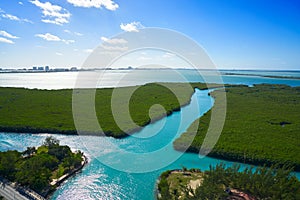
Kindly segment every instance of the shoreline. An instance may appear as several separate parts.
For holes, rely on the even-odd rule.
[[[113,135],[117,133],[107,132],[90,132],[86,131],[68,130],[64,130],[41,128],[27,127],[29,126],[19,127],[0,126],[0,132],[12,133],[19,134],[57,134],[68,135],[89,136],[110,137],[112,137],[116,139],[122,139],[130,136],[140,131],[148,125],[151,124],[155,123],[160,120],[171,115],[175,112],[180,112],[181,108],[182,108],[189,105],[190,104],[192,95],[194,95],[196,89],[203,90],[207,90],[212,88],[206,88],[194,87],[194,90],[190,97],[189,101],[179,106],[174,108],[166,114],[164,113],[156,117],[152,120],[147,121],[147,122],[139,127],[132,128],[131,130],[128,130],[128,133],[123,132],[122,134],[115,135]],[[78,132],[82,132],[79,135]]]
[[[273,165],[283,166],[286,165],[293,167],[293,172],[300,172],[300,165],[295,158],[291,159],[292,158],[284,159],[288,157],[276,157],[272,158],[264,156],[265,157],[254,156],[251,154],[245,152],[235,151],[231,149],[226,149],[223,145],[223,148],[216,148],[216,145],[211,152],[206,156],[216,159],[232,162],[236,162],[242,164],[247,164],[257,166],[263,166],[265,165],[269,167]],[[186,146],[182,138],[185,133],[189,134],[187,130],[184,134],[183,132],[182,135],[173,142],[173,148],[177,151],[187,153],[199,154],[202,143],[196,143],[201,146],[194,145]],[[285,123],[292,124],[287,121],[286,123],[283,119],[282,123],[281,120],[271,123],[267,119],[266,123],[269,123],[273,125],[279,125],[283,128],[285,126],[280,124]],[[195,123],[199,120],[204,120],[203,123],[206,124],[208,117],[204,115],[192,122]],[[272,86],[269,84],[258,84],[258,86],[262,86],[267,85]],[[202,131],[206,131],[207,126],[205,125]],[[226,133],[230,134],[229,127]],[[211,109],[206,113],[210,114]],[[212,95],[216,101],[216,96]],[[280,84],[273,84],[275,85],[280,86]],[[293,121],[293,125],[297,123]],[[231,129],[231,131],[235,131],[235,129]],[[232,103],[233,107],[236,104]],[[294,87],[288,86],[292,89]],[[233,117],[230,114],[229,117]],[[294,129],[294,133],[295,131],[298,129]],[[283,118],[286,120],[287,117]],[[257,92],[259,89],[257,87]],[[236,93],[240,95],[240,93]],[[228,88],[230,87],[225,87]],[[227,114],[228,116],[228,111]],[[224,126],[223,129],[224,131]],[[195,137],[194,140],[195,142]],[[196,141],[199,142],[201,141]],[[224,145],[224,140],[223,143]]]
[[[58,188],[60,186],[66,181],[70,178],[74,176],[78,173],[80,173],[83,168],[88,162],[88,158],[83,154],[82,157],[82,161],[80,166],[68,173],[63,175],[57,179],[51,180],[53,181],[49,184],[55,188],[50,189],[45,196],[38,193],[30,188],[19,185],[17,182],[12,182],[8,180],[4,179],[0,177],[0,182],[2,185],[2,189],[4,189],[7,185],[7,187],[11,187],[10,192],[12,192],[17,193],[14,195],[19,195],[24,199],[31,200],[29,199],[38,200],[47,200],[51,199],[51,198],[54,193]]]
[[[88,159],[84,154],[82,157],[83,161],[82,161],[80,166],[72,171],[68,173],[63,175],[59,178],[55,180],[51,180],[53,181],[49,184],[56,187],[55,188],[49,191],[45,198],[47,199],[51,199],[52,196],[57,189],[66,181],[70,178],[81,172],[81,171],[86,164],[88,164]]]
[[[68,135],[89,136],[110,137],[112,137],[116,139],[122,139],[134,134],[140,131],[148,125],[151,124],[155,123],[163,118],[171,115],[175,112],[180,112],[181,108],[186,106],[190,104],[190,101],[185,104],[179,107],[174,109],[168,113],[154,118],[154,119],[147,122],[140,127],[137,127],[132,129],[128,131],[128,134],[124,132],[122,133],[124,134],[114,135],[110,132],[109,133],[101,132],[96,132],[79,131],[83,134],[78,134],[78,130],[66,130],[46,129],[41,128],[23,127],[10,127],[0,126],[0,132],[10,133],[21,134],[57,134]]]
[[[254,74],[250,74],[234,73],[228,73],[224,72],[226,73],[222,73],[222,75],[229,76],[254,76],[268,78],[283,79],[299,80],[300,80],[300,77],[292,76],[283,76],[267,75]]]
[[[189,196],[193,199],[219,199],[221,195],[223,199],[243,199],[247,200],[268,199],[285,199],[288,195],[288,199],[298,199],[300,181],[291,173],[293,173],[290,168],[282,168],[278,166],[272,166],[271,168],[264,166],[253,169],[252,166],[248,166],[243,169],[240,168],[240,164],[231,166],[227,166],[223,162],[215,166],[203,171],[199,169],[192,168],[190,169],[185,168],[179,169],[169,170],[162,172],[156,181],[155,190],[156,199],[184,199]],[[266,191],[263,185],[267,185],[271,187]]]
[[[116,139],[122,139],[134,134],[141,130],[148,125],[157,122],[163,118],[171,115],[175,112],[179,112],[183,107],[189,105],[191,101],[191,97],[188,102],[185,103],[179,107],[175,108],[171,111],[169,113],[158,116],[151,121],[148,121],[140,127],[133,128],[127,132],[130,134],[123,133],[125,134],[114,135],[111,133],[95,133],[87,132],[82,134],[78,134],[77,130],[69,130],[67,131],[43,129],[36,129],[29,127],[0,127],[0,132],[14,133],[19,134],[49,134],[47,133],[56,134],[70,135],[89,136],[112,137]],[[259,166],[265,165],[269,166],[278,162],[269,160],[248,158],[238,153],[226,152],[222,152],[222,156],[220,153],[212,151],[208,156],[210,157],[227,161],[235,162]],[[184,152],[189,153],[193,153],[198,154],[200,150],[190,147]],[[217,87],[211,88],[200,88],[195,85],[192,95],[195,93],[196,89],[202,90],[213,89]],[[300,172],[300,165],[295,164],[294,172]],[[182,152],[182,150],[173,146],[176,151]],[[226,88],[231,87],[227,85]]]
[[[259,159],[255,160],[254,160],[251,158],[240,158],[240,157],[236,159],[231,157],[231,156],[236,157],[234,156],[239,156],[239,154],[230,153],[226,152],[222,154],[224,155],[219,155],[219,154],[212,151],[212,152],[205,156],[207,156],[211,158],[218,159],[226,161],[233,162],[241,164],[245,164],[252,165],[256,167],[261,167],[265,165],[268,167],[278,164],[279,166],[283,166],[285,164],[289,164],[288,162],[280,164],[276,162],[260,160]],[[177,149],[174,147],[175,150],[180,152],[196,154],[199,154],[199,150],[193,149],[194,148],[189,148],[185,151],[181,151],[180,149]],[[300,165],[295,165],[294,168],[294,172],[300,173]]]
[[[163,199],[165,198],[162,198],[164,192],[169,192],[175,188],[177,191],[177,193],[181,193],[180,197],[184,197],[185,195],[182,187],[186,187],[191,189],[195,192],[196,188],[200,186],[202,184],[203,178],[205,172],[200,170],[201,169],[188,169],[184,168],[182,169],[177,169],[167,170],[161,173],[157,179],[156,180],[154,191],[154,194],[157,200]],[[167,179],[171,176],[177,176],[177,180],[172,180],[174,181],[174,185],[168,183]],[[178,176],[181,176],[181,181],[177,182],[178,178]],[[183,184],[183,179],[185,179],[184,183]]]
[[[97,89],[96,93],[97,117],[100,122],[102,130],[86,127],[76,129],[73,119],[72,110],[72,90],[59,90],[51,91],[20,88],[0,88],[3,93],[4,104],[0,108],[3,120],[0,126],[0,132],[15,133],[31,133],[36,134],[45,133],[71,135],[81,135],[106,136],[116,138],[124,138],[141,130],[146,126],[174,113],[180,111],[182,107],[189,105],[191,101],[191,97],[195,92],[196,87],[202,90],[207,88],[206,84],[200,83],[192,83],[190,90],[186,90],[187,85],[183,83],[168,83],[172,89],[179,88],[175,90],[181,95],[175,99],[172,93],[164,94],[166,88],[158,83],[142,85],[145,89],[139,90],[142,98],[135,98],[132,103],[138,106],[132,114],[137,125],[132,124],[124,130],[120,130],[114,120],[110,110],[105,107],[110,102],[111,94],[114,88]],[[166,111],[157,111],[151,120],[145,109],[148,104],[157,102],[156,98],[158,98],[160,104],[165,107]],[[150,92],[148,96],[154,96],[144,103],[146,97],[144,93]],[[132,89],[130,87],[119,88],[125,92]],[[103,125],[100,119],[105,118]],[[33,116],[28,114],[29,112],[33,112]],[[127,121],[123,117],[121,122]],[[42,99],[36,100],[36,96]],[[27,107],[33,107],[28,111]],[[67,99],[61,98],[65,95]],[[8,114],[8,117],[3,117]],[[18,118],[11,118],[15,116]],[[12,111],[8,110],[9,107]],[[142,118],[136,118],[140,116]]]

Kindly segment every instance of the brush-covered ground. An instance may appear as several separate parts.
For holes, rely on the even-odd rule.
[[[119,138],[135,132],[148,124],[174,112],[180,110],[181,107],[189,103],[195,87],[202,89],[208,88],[206,84],[198,83],[191,84],[179,83],[152,83],[141,86],[127,87],[113,89],[111,88],[91,90],[92,89],[76,89],[74,95],[77,97],[74,105],[80,108],[78,112],[80,116],[79,124],[81,134],[105,135]],[[15,88],[0,88],[0,132],[7,132],[32,133],[50,133],[77,134],[73,118],[72,107],[73,89],[53,90],[46,90]],[[114,98],[114,112],[112,112],[112,93],[117,94]],[[93,123],[96,115],[96,121],[100,123],[101,129]],[[151,107],[157,104],[161,105],[164,109],[158,109],[162,107]],[[126,96],[133,91],[134,91],[131,97]],[[94,109],[96,114],[93,114],[90,109]],[[134,123],[130,123],[130,116]],[[94,99],[91,94],[95,94]],[[129,108],[130,115],[127,114]],[[117,122],[114,120],[117,116]],[[92,101],[89,100],[91,96]],[[151,112],[149,115],[149,108]]]
[[[227,110],[225,123],[220,137],[213,149],[208,155],[213,157],[259,165],[282,164],[287,164],[294,167],[296,171],[300,171],[300,87],[291,87],[283,85],[271,85],[264,84],[251,87],[242,86],[226,88],[227,104]],[[174,143],[174,148],[179,151],[188,148],[189,152],[199,153],[202,144],[207,132],[209,126],[211,115],[210,111],[194,122],[191,126],[199,126],[196,136],[191,132],[192,128],[190,128],[177,139]],[[218,101],[221,91],[216,90],[211,94],[215,99],[215,106],[218,105]],[[191,137],[194,137],[192,144],[188,146],[187,141],[191,141]]]

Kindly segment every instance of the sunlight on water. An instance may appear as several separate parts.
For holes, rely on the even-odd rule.
[[[0,73],[0,87],[23,87],[28,88],[53,89],[74,88],[78,72],[58,72],[54,73]],[[140,85],[152,82],[181,82],[182,80],[170,75],[171,73],[167,70],[134,70],[127,74],[126,78],[117,86],[125,86]],[[285,84],[293,86],[300,85],[300,80],[286,79],[278,79],[256,76],[224,75],[222,76],[224,83],[233,84],[244,84],[249,85],[263,83],[270,83]],[[97,83],[99,88],[108,87],[114,87],[118,84],[114,80],[118,80],[121,74],[129,71],[123,70],[113,70],[111,71],[106,71],[104,76],[101,78],[101,82]],[[204,82],[202,77],[194,70],[178,70],[185,77],[187,81],[194,82]],[[268,74],[276,76],[287,76],[300,77],[300,72],[284,72],[268,72]],[[103,72],[95,71],[97,72],[82,72],[85,76],[85,81],[88,86],[91,81],[88,77],[95,75],[99,75]],[[255,74],[262,75],[263,72],[243,71],[246,74]],[[206,76],[210,76],[210,71],[201,71]],[[239,71],[226,71],[226,73],[242,73]]]

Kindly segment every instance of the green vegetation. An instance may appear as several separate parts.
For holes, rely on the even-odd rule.
[[[0,177],[3,177],[13,182],[16,182],[22,185],[30,188],[34,190],[44,196],[46,196],[50,190],[55,189],[55,185],[50,184],[53,179],[57,179],[63,175],[68,173],[77,168],[81,167],[82,158],[83,154],[79,151],[80,152],[73,153],[68,146],[63,146],[59,145],[59,141],[52,137],[47,137],[43,145],[37,149],[34,147],[29,147],[23,152],[14,151],[0,152]]]
[[[73,90],[69,89],[61,90],[45,90],[14,88],[0,88],[0,131],[6,132],[37,133],[52,133],[77,134],[74,124],[72,110],[72,94]],[[117,126],[119,125],[124,128],[126,132],[132,133],[136,131],[139,126],[144,126],[151,123],[149,115],[149,109],[152,105],[159,104],[164,107],[168,115],[175,111],[180,110],[180,107],[189,103],[190,98],[194,91],[188,84],[180,83],[162,83],[168,87],[153,83],[137,87],[127,87],[115,89],[119,94],[116,99],[116,111],[120,120],[116,124],[111,109],[111,97],[114,89],[96,89],[95,98],[95,107],[98,120],[104,133],[108,136],[119,137],[123,137],[128,135]],[[81,102],[83,119],[81,121],[84,128],[83,133],[101,135],[96,127],[90,125],[94,117],[92,116],[87,102]],[[132,119],[137,125],[128,123],[128,118],[125,114],[128,108],[126,101],[126,95],[137,88],[130,99],[129,109]],[[164,111],[157,109],[153,109],[151,114],[154,120],[156,120],[164,116]],[[80,89],[75,92],[82,96],[89,95],[91,90],[87,89]],[[194,87],[204,89],[208,86],[200,84],[193,84]],[[167,88],[174,90],[175,94],[171,91]]]
[[[225,124],[221,135],[216,145],[208,156],[224,159],[249,163],[258,165],[287,164],[294,167],[296,171],[300,171],[300,87],[291,87],[283,85],[269,85],[264,84],[251,87],[241,87],[226,88],[227,102],[227,112]],[[208,128],[210,120],[211,113],[207,112],[200,120],[196,120],[191,126],[199,126],[198,131],[192,143],[188,148],[188,151],[198,153]],[[174,142],[175,149],[181,150],[187,147],[186,141],[194,134],[189,133],[190,128],[186,133],[182,134],[181,137]],[[214,105],[218,104],[218,97],[221,92],[216,90],[211,94],[216,100]]]
[[[200,170],[196,169],[186,170],[188,169],[183,169],[181,170],[175,170],[163,172],[160,177],[160,180],[157,186],[159,194],[159,198],[157,199],[167,199],[169,200],[174,199],[178,199],[179,196],[183,197],[187,195],[185,193],[187,189],[187,187],[190,183],[192,181],[202,180],[203,173]]]
[[[158,191],[158,199],[171,199],[172,197],[170,191],[169,183],[168,183],[167,179],[172,172],[173,171],[167,170],[169,171],[164,172],[161,174],[159,182],[157,187]]]
[[[299,80],[300,78],[300,77],[292,76],[281,76],[269,75],[255,74],[251,74],[235,73],[224,73],[224,75],[233,75],[248,76],[256,76],[269,78],[284,79],[294,79]]]
[[[296,177],[291,175],[292,169],[287,167],[279,168],[273,165],[271,168],[263,167],[259,167],[254,170],[251,166],[241,171],[239,165],[234,165],[231,167],[226,168],[224,164],[220,163],[215,167],[209,167],[211,169],[202,173],[198,171],[192,170],[180,173],[177,171],[167,171],[162,174],[158,186],[159,195],[158,196],[160,200],[183,199],[190,200],[203,199],[207,200],[214,199],[241,199],[242,194],[243,195],[253,199],[272,199],[295,200],[300,199],[300,182]],[[197,176],[200,184],[193,188],[191,186],[186,180],[197,180]],[[188,173],[192,175],[187,176]]]

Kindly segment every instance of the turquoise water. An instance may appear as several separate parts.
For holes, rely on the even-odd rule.
[[[197,154],[181,153],[173,150],[172,143],[194,120],[210,109],[213,104],[213,99],[207,95],[208,91],[197,91],[192,97],[191,104],[182,108],[181,112],[176,112],[169,116],[153,124],[149,125],[136,134],[127,138],[118,140],[106,137],[80,136],[74,136],[54,135],[60,140],[62,144],[67,144],[73,149],[79,149],[85,152],[89,159],[88,165],[83,169],[81,173],[65,182],[53,195],[51,199],[77,200],[100,199],[134,199],[151,200],[155,198],[154,189],[156,180],[160,173],[168,169],[182,168],[184,166],[190,168],[199,168],[205,171],[211,165],[221,162],[221,160],[207,157],[200,159]],[[0,151],[12,149],[23,150],[28,146],[36,146],[41,145],[43,141],[49,134],[22,134],[0,133]],[[251,85],[261,83],[287,84],[293,86],[300,86],[300,80],[267,78],[251,76],[223,76],[224,83]],[[148,80],[144,74],[133,74],[126,84],[132,85],[141,83]],[[187,70],[183,73],[189,81],[200,81],[201,77],[197,76],[192,72]],[[56,90],[60,87],[67,88],[74,74],[57,74],[57,76],[65,76],[71,78],[64,81],[59,87],[55,85]],[[20,86],[24,87],[38,86],[39,81],[36,76],[33,80],[29,79]],[[170,78],[163,79],[167,72],[165,71],[155,75],[153,71],[149,75],[157,77],[157,81],[162,80],[177,81]],[[6,86],[4,81],[0,79],[0,86]],[[54,89],[48,85],[42,86],[47,89]],[[132,172],[142,172],[143,170],[150,172],[140,173],[133,173]],[[116,169],[122,169],[131,173],[120,171]],[[132,157],[130,153],[135,153],[136,157]],[[232,162],[224,162],[228,165],[232,165]],[[106,84],[111,86],[111,82],[107,81]],[[296,173],[297,176],[300,180],[300,173]],[[13,79],[19,78],[23,80],[19,75]],[[144,81],[134,81],[139,78]],[[200,112],[196,112],[199,108]]]
[[[201,159],[195,154],[183,154],[172,149],[172,143],[195,119],[210,109],[213,103],[213,99],[208,95],[208,91],[198,91],[192,97],[191,103],[179,112],[175,112],[170,116],[146,127],[135,135],[124,139],[117,140],[112,138],[108,138],[87,136],[71,136],[55,135],[62,143],[70,146],[74,149],[80,149],[88,155],[90,162],[79,175],[69,180],[53,195],[52,199],[153,199],[155,182],[160,173],[167,169],[182,168],[182,166],[191,167],[197,167],[203,169],[207,169],[210,164],[215,164],[218,160],[207,158]],[[49,135],[15,134],[6,134],[0,134],[1,147],[0,151],[12,149],[24,150],[26,146],[36,146],[41,144],[44,138]],[[126,154],[114,147],[114,145],[128,151],[140,153],[141,159],[131,160]],[[127,169],[131,171],[149,169],[147,171],[156,170],[148,173],[127,173],[116,170],[106,165],[117,166],[122,169]],[[162,148],[165,148],[165,153],[161,153],[158,157],[143,157],[146,152],[153,152]],[[167,162],[165,167],[161,168],[161,164],[164,160],[168,160],[173,156],[176,160],[168,165]],[[160,130],[157,134],[149,138],[145,136],[153,134],[153,130]],[[196,112],[199,108],[200,112]],[[102,164],[103,162],[107,165]]]

